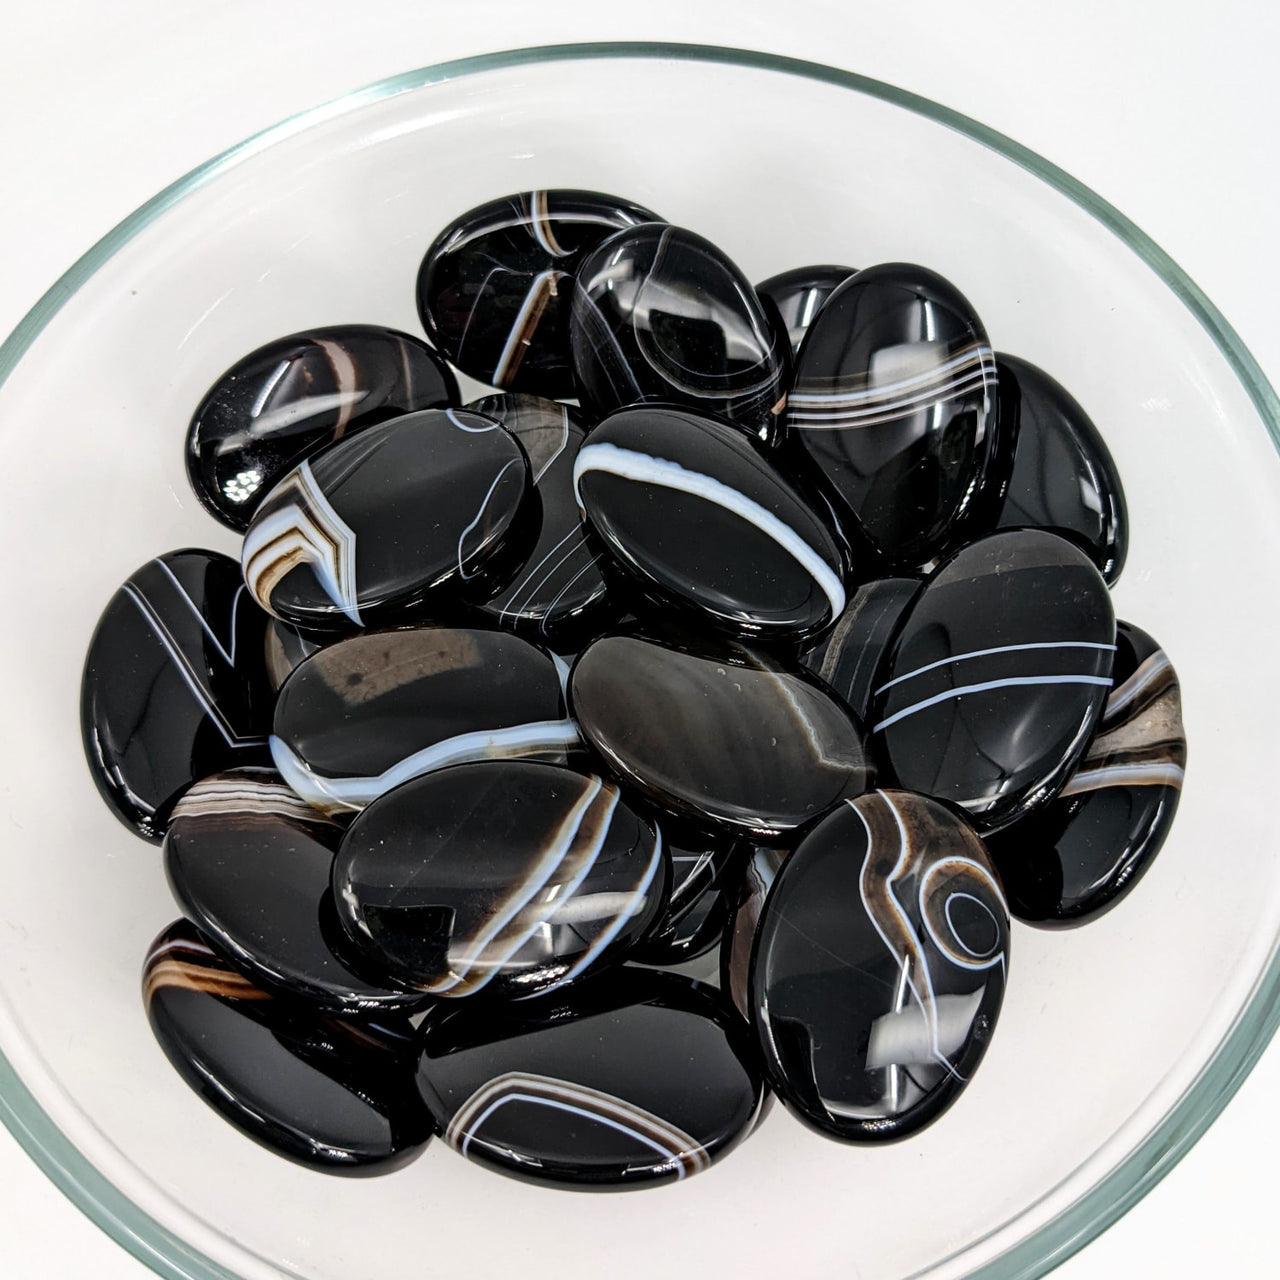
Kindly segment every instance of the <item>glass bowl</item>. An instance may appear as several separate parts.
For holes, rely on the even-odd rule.
[[[0,1110],[32,1155],[90,1216],[162,1275],[200,1280],[398,1280],[411,1273],[648,1278],[677,1266],[685,1274],[858,1275],[864,1279],[1038,1276],[1117,1217],[1195,1141],[1260,1053],[1276,1023],[1280,877],[1273,824],[1275,683],[1257,678],[1280,633],[1280,598],[1257,587],[1280,551],[1277,398],[1223,318],[1163,253],[1098,196],[1007,138],[914,95],[830,68],[719,48],[610,44],[516,51],[408,73],[274,127],[188,175],[116,228],[61,280],[0,349],[1,535],[11,549],[0,665],[6,676],[0,941]],[[286,1163],[242,1137],[186,1088],[151,1037],[138,995],[145,947],[175,914],[156,849],[126,832],[101,804],[81,757],[77,709],[80,668],[95,620],[116,585],[153,554],[190,544],[237,550],[188,489],[181,450],[186,421],[210,382],[241,355],[274,337],[317,325],[365,321],[418,332],[413,285],[419,258],[440,227],[466,208],[507,192],[554,186],[596,188],[636,200],[720,243],[754,280],[806,262],[917,261],[945,273],[975,305],[997,348],[1030,358],[1065,384],[1102,428],[1126,482],[1133,536],[1115,607],[1161,640],[1181,675],[1191,763],[1177,824],[1154,868],[1116,911],[1066,934],[1015,927],[1006,1005],[985,1064],[957,1105],[923,1135],[886,1149],[849,1148],[815,1137],[780,1108],[731,1159],[685,1186],[604,1198],[553,1192],[494,1177],[435,1142],[411,1167],[382,1179],[339,1180]]]

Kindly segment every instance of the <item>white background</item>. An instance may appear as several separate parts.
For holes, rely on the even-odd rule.
[[[1280,171],[1275,144],[1280,120],[1280,11],[1271,0],[1103,0],[1045,5],[1026,0],[649,0],[619,4],[609,0],[250,0],[44,0],[39,6],[0,0],[0,334],[7,333],[63,270],[109,228],[163,186],[216,152],[287,115],[394,72],[496,48],[590,39],[667,39],[738,45],[829,62],[907,87],[991,124],[1066,168],[1129,215],[1181,264],[1226,314],[1276,385],[1280,385],[1280,325],[1271,296],[1280,281]],[[1277,1043],[1206,1138],[1157,1190],[1106,1235],[1060,1269],[1062,1280],[1129,1280],[1133,1277],[1275,1276],[1280,1270],[1280,1240],[1275,1233],[1275,1152],[1280,1139],[1280,1049]],[[7,1280],[144,1280],[149,1273],[76,1212],[0,1129],[0,1276]],[[431,1275],[430,1240],[424,1239],[421,1272]],[[1218,852],[1230,875],[1229,829]]]

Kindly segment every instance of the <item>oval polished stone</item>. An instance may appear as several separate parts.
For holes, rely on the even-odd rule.
[[[425,254],[417,281],[418,309],[426,332],[439,349],[465,374],[496,387],[551,397],[572,397],[575,393],[569,353],[568,315],[571,280],[586,254],[618,229],[661,220],[648,209],[610,195],[581,190],[541,190],[503,197],[468,211],[443,230]]]
[[[537,535],[519,573],[490,600],[479,606],[479,612],[500,626],[542,642],[559,643],[580,638],[601,624],[611,611],[606,584],[592,546],[587,541],[585,524],[572,487],[574,462],[586,436],[573,408],[532,395],[488,395],[467,407],[496,420],[522,443],[529,460],[541,514]]]
[[[728,420],[764,441],[772,440],[777,433],[790,373],[790,353],[785,340],[740,270],[713,244],[690,231],[654,223],[616,233],[583,261],[573,287],[570,334],[581,403],[599,417],[628,406],[654,402],[687,407]]]
[[[856,268],[824,264],[796,268],[775,275],[755,286],[756,295],[772,302],[776,307],[794,354],[798,352],[802,340],[827,299],[835,289],[856,272]]]
[[[1111,586],[1118,580],[1126,558],[1128,537],[1127,508],[1118,470],[1098,429],[1065,389],[1041,369],[1017,357],[1001,354],[996,356],[999,381],[1017,415],[1017,440],[1009,486],[997,521],[998,527],[1037,527],[1050,530],[1079,543]]]
[[[1008,916],[1000,886],[980,839],[963,820],[935,801],[898,791],[878,791],[839,807],[808,833],[783,865],[763,908],[750,968],[749,1005],[767,1079],[782,1101],[801,1119],[828,1136],[851,1142],[883,1142],[905,1137],[932,1121],[956,1099],[985,1055],[1001,1004],[1007,978]]]
[[[432,1122],[414,1085],[413,1026],[404,1015],[388,1013],[373,1019],[335,1019],[276,998],[237,972],[192,924],[181,920],[161,933],[149,951],[143,971],[143,997],[151,1028],[170,1062],[195,1092],[247,1135],[277,1153],[326,1173],[381,1174],[404,1166],[418,1155],[432,1134]]]
[[[333,868],[333,894],[342,927],[358,949],[402,983],[439,997],[466,997],[485,989],[509,996],[556,989],[588,970],[617,961],[648,931],[666,904],[670,873],[660,833],[627,808],[614,784],[549,765],[518,760],[461,765],[412,780],[377,800],[355,820],[342,843]]]
[[[733,427],[683,410],[645,407],[624,410],[600,422],[578,454],[573,469],[574,488],[590,523],[610,552],[654,601],[690,610],[697,618],[744,637],[795,638],[821,630],[844,609],[843,560],[838,543],[800,493],[773,466],[753,442]]]
[[[871,767],[859,732],[845,709],[809,675],[790,669],[766,653],[729,643],[713,648],[681,648],[636,636],[618,635],[599,638],[579,655],[570,677],[570,706],[585,740],[598,751],[613,771],[659,805],[698,823],[722,824],[731,831],[767,836],[781,834],[814,818],[840,800],[860,794],[869,784]]]
[[[876,692],[872,719],[878,759],[887,764],[902,787],[940,798],[962,808],[981,832],[995,831],[1050,800],[1064,786],[1089,742],[1109,689],[1115,644],[1114,616],[1105,583],[1083,551],[1055,534],[1032,530],[998,532],[964,547],[934,572],[908,616],[886,668],[889,677]]]
[[[175,801],[198,779],[223,769],[270,762],[267,745],[273,699],[262,656],[267,620],[250,599],[234,560],[213,551],[185,550],[163,554],[136,571],[111,598],[90,641],[81,687],[81,726],[86,758],[101,795],[120,820],[141,836],[158,842]]]
[[[747,1029],[734,1018],[715,989],[674,974],[627,969],[558,994],[502,1006],[436,1008],[424,1023],[418,1086],[447,1143],[476,1162],[523,1180],[597,1190],[640,1188],[687,1178],[717,1162],[750,1133],[768,1105]]]
[[[357,1013],[387,1008],[420,1008],[425,998],[370,984],[347,969],[329,947],[322,924],[334,856],[344,830],[299,799],[273,770],[241,769],[215,775],[195,784],[177,804],[164,839],[165,870],[177,903],[235,966],[261,987],[338,1012]]]
[[[860,271],[832,293],[806,335],[796,360],[796,372],[785,415],[789,439],[812,460],[851,521],[888,568],[922,568],[976,532],[995,524],[989,487],[1000,484],[1012,444],[998,417],[996,363],[985,331],[966,299],[947,280],[924,268],[907,264],[886,264]]]
[[[922,582],[915,578],[876,579],[857,588],[834,625],[813,644],[800,652],[800,662],[841,696],[863,726],[867,726],[871,700],[883,664],[907,612],[922,588]]]
[[[427,627],[362,634],[326,647],[302,663],[279,692],[270,747],[277,769],[295,793],[326,814],[351,813],[411,778],[455,764],[506,758],[536,758],[564,764],[567,752],[581,743],[566,710],[564,686],[567,667],[548,653],[510,634],[471,629]]]
[[[1030,923],[1050,927],[1083,924],[1107,911],[1133,889],[1163,845],[1178,807],[1186,759],[1186,740],[1182,724],[1179,680],[1166,654],[1149,635],[1129,623],[1118,622],[1114,680],[1098,729],[1081,763],[1057,799],[1042,810],[990,837],[988,843],[1015,915]]]
[[[399,414],[458,403],[457,382],[445,362],[422,341],[397,331],[368,325],[344,325],[299,333],[265,345],[237,362],[210,389],[195,412],[188,430],[185,455],[191,485],[204,507],[222,523],[243,533],[261,500],[289,470],[324,445]]]
[[[245,580],[258,603],[281,620],[316,630],[351,630],[404,619],[404,610],[420,604],[428,592],[456,595],[479,585],[509,536],[516,545],[522,540],[521,516],[531,492],[531,477],[523,449],[497,422],[464,410],[444,409],[405,415],[334,443],[287,474],[260,506],[245,537],[242,559]]]
[[[693,831],[679,831],[678,824],[663,824],[672,871],[672,885],[667,908],[642,943],[633,952],[629,959],[650,965],[678,965],[703,955],[719,942],[730,914],[730,892],[735,890],[749,849],[743,843]]]
[[[787,850],[761,845],[752,848],[742,874],[733,888],[733,896],[730,902],[730,919],[721,941],[720,959],[720,987],[744,1019],[750,1020],[748,993],[750,963],[755,936],[767,896],[788,854]]]

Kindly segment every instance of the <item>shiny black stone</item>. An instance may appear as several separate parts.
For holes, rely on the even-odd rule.
[[[1013,914],[1030,923],[1050,927],[1082,924],[1106,912],[1133,889],[1159,851],[1171,827],[1179,800],[1186,757],[1178,679],[1165,653],[1149,635],[1129,623],[1118,622],[1113,686],[1092,744],[1059,797],[1044,808],[987,839],[990,851],[1002,878]]]
[[[616,774],[659,805],[689,819],[745,834],[777,835],[809,821],[840,800],[860,794],[869,784],[871,768],[860,734],[847,712],[816,680],[761,651],[728,642],[696,648],[652,641],[639,636],[619,635],[600,638],[579,655],[570,677],[570,705],[584,738]]]
[[[730,633],[747,637],[793,639],[814,633],[832,621],[844,607],[843,558],[838,542],[803,496],[741,430],[682,409],[643,407],[620,411],[599,423],[578,455],[573,469],[578,498],[602,543],[656,603],[682,608]]]
[[[173,804],[194,781],[223,769],[270,762],[267,746],[273,697],[262,656],[267,620],[248,596],[235,561],[215,552],[185,549],[160,556],[135,572],[108,602],[89,645],[81,688],[81,726],[87,760],[100,793],[121,821],[146,839],[160,840]]]
[[[796,268],[775,275],[755,286],[756,293],[762,299],[768,298],[776,307],[794,353],[798,352],[802,340],[827,299],[835,289],[856,272],[855,268],[823,264]]]
[[[763,908],[750,968],[749,999],[752,1021],[770,1086],[793,1112],[823,1134],[850,1142],[883,1142],[908,1136],[933,1120],[954,1101],[979,1065],[994,1029],[1007,978],[1008,912],[982,842],[963,820],[937,802],[899,791],[878,791],[839,807],[807,834],[782,866]]]
[[[649,930],[666,905],[670,874],[660,835],[621,801],[615,785],[550,765],[519,760],[457,765],[410,781],[372,803],[355,821],[342,842],[333,870],[333,894],[341,925],[360,952],[404,984],[441,997],[468,997],[482,990],[505,995],[525,995],[560,987],[589,969],[618,961]]]
[[[581,744],[565,709],[564,680],[568,668],[550,654],[511,634],[470,629],[426,627],[364,634],[328,646],[300,665],[279,693],[270,745],[275,766],[297,794],[330,816],[357,811],[388,790],[420,774],[459,763],[498,758],[536,758],[564,764],[567,752]]]
[[[334,637],[307,633],[292,625],[276,619],[270,619],[266,630],[265,645],[265,658],[267,674],[273,689],[278,691],[292,672],[301,663]]]
[[[641,963],[657,965],[677,965],[703,955],[718,943],[730,916],[731,893],[735,893],[749,849],[744,843],[691,830],[681,831],[678,823],[663,823],[672,870],[672,887],[667,908],[646,939],[634,950],[630,958]]]
[[[447,1143],[477,1162],[523,1180],[599,1190],[640,1188],[685,1178],[710,1166],[749,1135],[767,1102],[750,1036],[713,988],[674,974],[627,969],[558,993],[497,1008],[471,1006],[436,1008],[426,1021],[417,1083]]]
[[[568,339],[568,311],[572,278],[585,256],[606,237],[623,228],[660,220],[651,211],[613,196],[580,190],[541,190],[499,198],[466,212],[442,231],[424,256],[417,282],[418,308],[425,330],[435,344],[463,372],[494,387],[552,397],[571,397],[575,394]]]
[[[322,922],[330,887],[332,864],[343,831],[293,794],[276,773],[267,769],[240,769],[208,777],[191,788],[177,804],[164,839],[165,872],[180,908],[253,983],[280,994],[299,997],[336,1013],[358,1013],[390,1008],[420,1008],[424,997],[398,992],[365,981],[342,965],[329,945]]]
[[[519,442],[492,420],[464,410],[431,409],[393,419],[329,446],[291,471],[260,506],[246,534],[242,559],[245,580],[259,603],[278,618],[312,630],[354,630],[384,622],[399,623],[431,593],[433,601],[477,591],[484,599],[494,588],[488,577],[508,543],[523,548],[523,521],[533,509],[529,465]]]
[[[578,639],[599,628],[616,609],[611,605],[594,548],[588,543],[583,517],[574,494],[573,467],[586,435],[573,408],[533,395],[488,395],[467,407],[495,419],[520,440],[528,456],[540,510],[540,525],[520,571],[491,599],[478,607],[481,614],[500,626],[538,641],[556,644]]]
[[[581,403],[598,416],[643,403],[679,405],[728,420],[763,440],[774,439],[790,373],[790,353],[784,336],[739,269],[716,246],[690,231],[655,223],[620,232],[601,244],[582,264],[573,287],[570,334]]]
[[[242,532],[266,494],[294,466],[326,444],[402,413],[459,403],[456,380],[444,361],[422,341],[397,331],[366,325],[350,325],[319,329],[277,340],[242,358],[215,383],[197,408],[188,431],[185,454],[189,479],[199,500],[217,520]]]
[[[1097,427],[1065,389],[1042,370],[1018,357],[1000,354],[996,358],[1003,403],[1007,401],[1017,416],[1017,443],[1007,493],[998,518],[998,527],[1037,527],[1051,530],[1078,543],[1089,555],[1110,586],[1118,580],[1126,558],[1128,537],[1127,509],[1118,470]]]
[[[906,264],[888,264],[862,270],[833,291],[802,342],[786,413],[788,440],[814,463],[845,515],[889,569],[921,568],[971,536],[993,526],[998,505],[993,495],[1005,478],[1013,441],[998,415],[995,359],[980,321],[964,297],[943,278],[924,268]]]
[[[914,578],[886,578],[865,583],[854,592],[836,623],[813,644],[801,651],[800,661],[839,694],[865,727],[878,675],[907,612],[921,590],[922,582]]]
[[[1054,534],[1030,530],[996,532],[958,551],[930,577],[903,626],[874,701],[872,718],[877,758],[887,765],[902,787],[940,798],[962,808],[981,832],[995,831],[1052,799],[1068,779],[1087,746],[1110,687],[1116,629],[1109,594],[1096,568],[1079,548]]]
[[[788,854],[788,850],[758,844],[750,850],[750,855],[731,891],[730,918],[721,941],[720,960],[720,987],[743,1018],[750,1020],[748,997],[750,962],[756,933],[767,896]]]
[[[281,1155],[324,1172],[360,1175],[390,1172],[414,1159],[432,1134],[432,1122],[414,1085],[413,1027],[403,1014],[387,1013],[368,1019],[336,1019],[271,995],[236,971],[192,924],[182,920],[162,932],[148,953],[143,974],[143,996],[151,1028],[172,1065],[205,1101],[253,1139]]]

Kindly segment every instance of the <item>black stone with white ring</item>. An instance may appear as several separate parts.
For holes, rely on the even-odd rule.
[[[1053,799],[1067,781],[1087,747],[1109,692],[1116,635],[1113,610],[1106,584],[1089,558],[1074,544],[1049,532],[1025,530],[997,532],[963,547],[931,575],[903,625],[874,696],[869,726],[878,757],[903,787],[959,805],[982,833],[998,830]]]
[[[807,834],[782,865],[763,905],[750,964],[748,1005],[769,1083],[790,1110],[821,1133],[850,1142],[880,1143],[905,1137],[929,1123],[955,1101],[980,1064],[993,1032],[1007,981],[1009,920],[1002,890],[982,841],[963,819],[936,801],[899,791],[877,791],[840,805]]]
[[[328,446],[286,475],[259,508],[245,536],[241,559],[246,583],[260,605],[279,618],[313,630],[352,631],[389,622],[402,623],[430,597],[437,604],[467,596],[487,598],[511,572],[510,550],[523,547],[526,521],[534,514],[529,464],[521,445],[494,420],[463,409],[434,409],[399,417]]]
[[[601,541],[647,597],[661,606],[682,608],[698,620],[744,637],[795,639],[815,633],[833,621],[845,607],[844,564],[839,543],[804,496],[740,430],[682,409],[644,407],[623,410],[599,423],[577,455],[573,473],[577,496]]]

